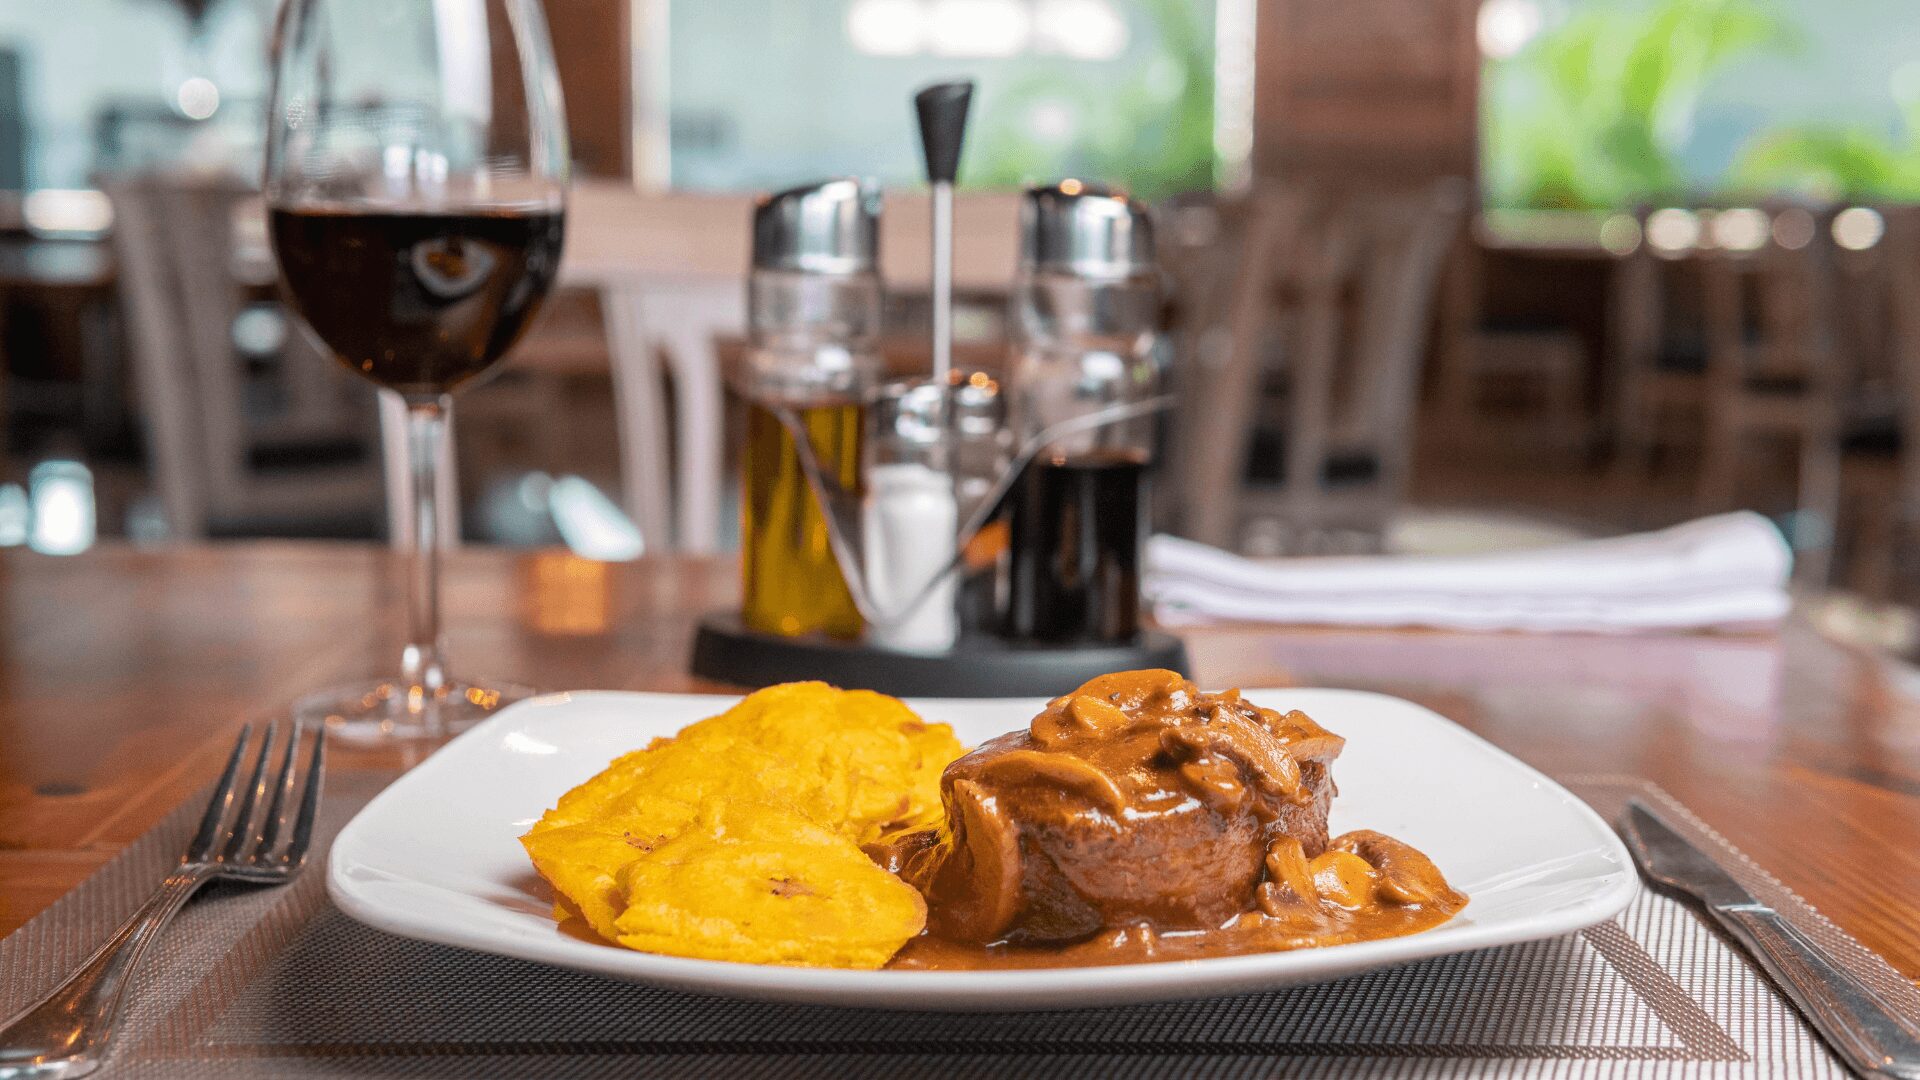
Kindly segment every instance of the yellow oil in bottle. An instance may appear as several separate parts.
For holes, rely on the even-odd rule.
[[[742,529],[743,545],[743,621],[750,629],[790,636],[819,632],[836,638],[857,639],[864,625],[831,548],[826,518],[808,485],[792,435],[773,413],[757,404],[749,407],[743,469]],[[864,409],[856,402],[838,402],[795,409],[820,465],[850,491],[858,486]]]

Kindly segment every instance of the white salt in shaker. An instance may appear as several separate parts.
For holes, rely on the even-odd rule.
[[[952,649],[959,631],[956,604],[957,575],[952,568],[959,522],[951,475],[919,462],[901,461],[871,466],[866,478],[868,493],[863,525],[867,589],[876,617],[869,621],[867,640],[881,647],[903,651],[942,652]]]

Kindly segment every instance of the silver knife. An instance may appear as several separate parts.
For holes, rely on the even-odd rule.
[[[1865,1076],[1920,1080],[1920,1017],[1906,1017],[1878,991],[1844,971],[1827,951],[1754,896],[1707,855],[1664,822],[1637,799],[1628,803],[1623,823],[1625,836],[1640,868],[1651,879],[1697,898],[1719,925],[1745,948],[1849,1067]]]

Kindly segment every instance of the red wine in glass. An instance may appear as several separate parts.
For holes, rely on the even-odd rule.
[[[339,360],[363,376],[408,398],[433,398],[450,392],[493,368],[525,330],[552,285],[562,249],[563,213],[552,207],[422,211],[320,205],[270,208],[269,227],[284,286],[294,306]]]

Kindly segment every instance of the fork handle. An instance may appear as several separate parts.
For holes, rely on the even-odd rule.
[[[99,1066],[117,1021],[121,997],[146,949],[185,902],[211,877],[203,869],[183,865],[168,876],[146,902],[76,971],[38,1003],[13,1016],[0,1029],[0,1079],[46,1080],[87,1075]]]

